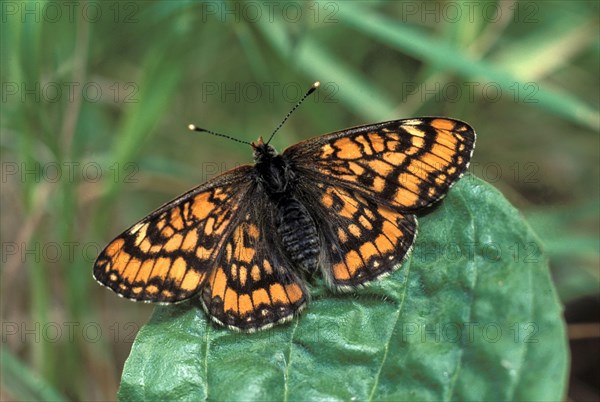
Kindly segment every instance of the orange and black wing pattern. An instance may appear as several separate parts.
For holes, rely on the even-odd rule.
[[[214,261],[226,238],[238,219],[243,200],[252,187],[250,172],[251,166],[243,166],[224,174],[192,190],[160,208],[124,232],[106,246],[97,259],[93,271],[94,278],[103,285],[111,289],[123,297],[137,301],[171,303],[187,299],[198,293],[212,272]]]
[[[261,199],[262,193],[252,197],[255,202],[225,241],[220,254],[215,260],[214,267],[201,293],[201,300],[205,309],[214,321],[233,329],[251,332],[257,330],[267,328],[277,323],[288,321],[303,308],[308,300],[308,295],[304,282],[295,272],[293,264],[287,259],[272,234],[274,230],[271,211],[260,209],[268,201]]]
[[[303,177],[315,179],[326,177],[330,185],[352,188],[366,195],[404,211],[413,210],[428,206],[444,197],[450,188],[466,171],[475,145],[475,131],[464,122],[446,118],[435,117],[399,120],[357,127],[307,140],[285,149],[284,153]]]
[[[305,204],[311,205],[323,237],[327,263],[322,266],[325,277],[332,286],[340,290],[351,289],[369,282],[398,268],[410,251],[416,237],[417,228],[416,211],[443,198],[452,186],[466,171],[474,148],[475,134],[471,127],[460,121],[444,118],[414,118],[358,127],[310,139],[293,146],[284,151],[299,174],[298,194]]]
[[[326,182],[312,183],[318,191],[309,190],[304,197],[309,197],[314,213],[318,218],[320,229],[324,239],[324,248],[325,262],[322,266],[323,275],[330,285],[339,290],[350,290],[387,274],[398,268],[405,257],[410,252],[417,233],[417,222],[415,216],[409,213],[403,213],[377,202],[371,197],[364,196],[358,191],[330,185]]]

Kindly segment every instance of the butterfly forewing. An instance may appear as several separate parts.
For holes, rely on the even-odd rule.
[[[212,181],[198,187],[160,208],[117,237],[101,252],[94,266],[94,278],[123,297],[138,301],[159,302],[175,302],[186,299],[198,293],[214,265],[214,259],[224,242],[226,235],[236,222],[241,202],[252,183],[249,172],[252,168],[248,166],[243,166],[216,178]]]
[[[284,155],[288,156],[303,176],[316,178],[325,177],[331,185],[343,186],[357,189],[365,194],[404,210],[413,210],[427,206],[441,199],[467,169],[474,146],[475,134],[472,128],[465,123],[455,120],[443,118],[414,118],[358,127],[307,140],[286,149]]]

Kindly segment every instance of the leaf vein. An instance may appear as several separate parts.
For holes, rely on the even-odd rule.
[[[291,360],[292,348],[294,336],[298,326],[299,320],[297,317],[295,320],[295,324],[293,328],[290,336],[290,340],[288,353],[286,365],[284,375],[284,389],[283,402],[287,402],[288,398],[289,388],[288,390],[289,374],[289,368],[291,364]]]
[[[394,323],[391,330],[387,341],[385,345],[384,352],[381,363],[374,380],[373,386],[370,393],[368,400],[372,402],[378,385],[380,376],[384,365],[387,360],[387,357],[389,349],[389,345],[395,329],[398,323],[402,310],[404,306],[405,297],[408,290],[409,284],[410,269],[412,264],[412,256],[407,265],[407,270],[404,290],[394,318]]]
[[[205,399],[207,402],[209,393],[208,392],[209,381],[208,380],[208,362],[209,348],[210,340],[209,335],[210,327],[210,323],[207,319],[206,326],[206,333],[205,331],[206,339],[206,343],[204,360],[204,364],[205,386]]]
[[[463,338],[461,341],[461,347],[459,351],[459,357],[456,368],[451,380],[447,394],[444,400],[449,401],[456,399],[453,395],[457,379],[462,368],[462,363],[464,355],[465,345]],[[471,266],[475,268],[473,271],[474,273],[473,283],[470,292],[471,299],[468,305],[468,318],[467,322],[471,322],[472,317],[474,300],[475,300],[474,291],[477,285],[478,277],[477,267],[474,258],[467,258],[467,267]],[[474,216],[469,209],[470,221],[469,228],[472,234],[472,239],[476,239],[475,234]],[[462,200],[465,205],[470,205],[463,195],[457,192],[457,194]]]

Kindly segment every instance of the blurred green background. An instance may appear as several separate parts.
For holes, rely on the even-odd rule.
[[[1,5],[1,114],[2,358],[2,400],[58,399],[85,400],[114,399],[123,365],[136,333],[153,308],[120,299],[95,283],[90,275],[97,252],[112,238],[164,202],[223,171],[252,160],[248,146],[186,130],[189,122],[249,141],[268,135],[311,83],[320,79],[322,88],[297,111],[273,141],[279,150],[300,140],[364,123],[427,115],[451,116],[471,123],[479,137],[470,172],[499,188],[521,211],[543,241],[557,289],[566,310],[572,354],[570,400],[600,399],[597,382],[600,344],[599,129],[599,5],[598,1],[334,2],[261,2],[124,1],[86,2],[4,1]]]

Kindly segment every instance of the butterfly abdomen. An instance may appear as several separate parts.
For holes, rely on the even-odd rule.
[[[320,243],[319,236],[314,221],[305,207],[296,199],[290,196],[286,196],[279,201],[278,208],[278,227],[277,231],[283,246],[288,255],[295,264],[301,268],[311,273],[317,270],[318,263],[318,258],[320,251]]]

